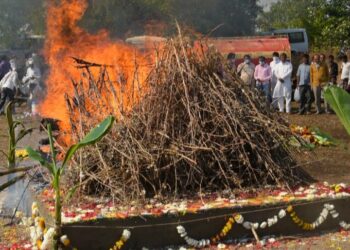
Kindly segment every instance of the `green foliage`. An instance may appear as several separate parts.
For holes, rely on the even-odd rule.
[[[281,0],[272,6],[270,11],[262,14],[258,20],[258,27],[262,30],[280,29],[283,28],[304,28],[307,30],[310,40],[311,45],[316,48],[327,46],[328,47],[337,47],[342,46],[344,42],[349,44],[350,30],[350,9],[348,0]]]
[[[9,140],[7,153],[1,150],[0,152],[6,157],[8,166],[8,170],[0,172],[0,176],[10,175],[15,173],[28,171],[31,168],[16,168],[16,150],[18,142],[24,137],[28,134],[32,132],[32,129],[26,129],[23,123],[19,121],[13,120],[12,107],[13,103],[11,101],[6,107],[5,112],[8,125],[8,138]],[[25,173],[21,175],[16,177],[12,179],[0,186],[0,192],[7,188],[14,184],[25,177]],[[16,137],[16,129],[20,128],[18,135]]]
[[[332,108],[336,113],[342,123],[350,136],[350,95],[344,90],[338,87],[332,86],[333,87],[328,87],[324,92],[324,97],[326,101],[330,104]]]
[[[102,28],[106,28],[111,31],[113,35],[122,37],[136,35],[142,35],[148,32],[146,24],[164,24],[165,28],[161,34],[159,28],[152,31],[157,33],[154,35],[169,35],[176,32],[175,19],[182,25],[202,34],[206,34],[222,23],[224,25],[213,34],[219,36],[231,36],[238,35],[253,34],[255,28],[255,24],[256,17],[261,10],[257,4],[257,0],[233,0],[229,1],[225,0],[170,0],[166,1],[160,0],[135,0],[131,1],[119,0],[103,0],[95,1],[91,0],[89,7],[82,22],[83,26],[96,31]]]
[[[24,40],[22,39],[23,33],[20,32],[21,28],[28,24],[31,31],[36,34],[44,34],[45,22],[44,23],[45,15],[45,11],[44,4],[45,0],[0,0],[0,44],[6,48],[14,48],[23,46]]]
[[[19,141],[23,139],[26,135],[32,132],[32,129],[26,129],[23,123],[19,121],[14,120],[13,117],[12,111],[13,107],[13,103],[11,101],[6,107],[5,112],[8,125],[8,136],[9,140],[8,147],[8,152],[6,153],[2,151],[1,152],[6,156],[8,163],[8,167],[11,168],[15,167],[16,163],[16,148]],[[17,136],[16,135],[16,129],[18,129],[19,127],[20,129]]]
[[[55,226],[56,224],[55,233],[55,249],[58,249],[59,244],[59,240],[61,233],[61,210],[62,206],[61,195],[61,191],[60,184],[61,176],[66,166],[77,150],[83,147],[94,144],[101,140],[110,130],[114,122],[114,118],[110,116],[103,121],[96,127],[89,132],[80,142],[70,147],[65,156],[64,160],[61,165],[58,165],[56,158],[56,152],[54,148],[54,143],[51,126],[49,123],[48,128],[48,134],[50,143],[51,153],[51,161],[44,159],[41,154],[29,147],[27,149],[30,158],[40,163],[44,167],[48,169],[51,174],[52,180],[52,186],[55,191]],[[65,200],[70,199],[77,187],[75,187],[71,190],[70,190]]]

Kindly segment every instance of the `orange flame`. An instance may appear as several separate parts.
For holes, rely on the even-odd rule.
[[[118,75],[122,74],[127,79],[126,86],[130,86],[126,91],[132,91],[131,86],[137,68],[138,83],[144,83],[150,71],[151,59],[145,57],[145,55],[135,48],[121,41],[113,41],[106,30],[102,30],[96,34],[91,34],[77,25],[77,23],[83,16],[88,6],[87,0],[62,0],[58,3],[53,3],[49,4],[47,12],[47,35],[44,53],[46,61],[50,68],[49,74],[46,80],[47,86],[47,93],[45,98],[40,105],[39,110],[40,114],[44,117],[53,118],[61,121],[61,129],[68,131],[69,125],[69,116],[64,95],[72,96],[74,92],[71,79],[78,80],[81,78],[81,72],[75,66],[73,62],[72,57],[80,58],[90,62],[114,66],[109,73],[117,90],[119,88]],[[99,116],[108,115],[108,111],[100,110]],[[124,106],[132,105],[129,103],[123,103]],[[137,65],[144,65],[136,67],[135,60],[137,60]]]

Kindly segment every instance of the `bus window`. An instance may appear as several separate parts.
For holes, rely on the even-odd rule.
[[[290,42],[291,43],[301,43],[305,42],[304,33],[302,32],[292,32],[294,33],[290,33],[288,34]]]

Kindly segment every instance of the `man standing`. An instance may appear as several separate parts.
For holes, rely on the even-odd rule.
[[[297,77],[297,87],[299,88],[300,98],[300,102],[299,115],[308,114],[310,114],[312,100],[310,82],[310,71],[309,56],[308,54],[304,54],[302,60],[302,64],[298,66]]]
[[[316,114],[320,114],[322,112],[321,107],[321,94],[322,86],[329,82],[329,72],[328,67],[326,63],[322,63],[319,55],[315,55],[314,58],[314,64],[311,65],[310,70],[310,76],[312,88],[314,95],[315,99],[316,109],[317,110]],[[325,111],[328,113],[328,110]]]
[[[277,83],[277,78],[275,72],[276,67],[280,62],[279,53],[277,52],[273,52],[272,57],[272,61],[270,63],[271,71],[272,71],[271,88],[271,93],[273,93],[276,85]],[[273,105],[276,109],[277,107],[277,102],[275,100],[271,100],[273,101]]]
[[[244,62],[239,65],[238,64],[237,72],[244,84],[249,86],[252,87],[254,86],[254,79],[255,65],[251,62],[251,58],[249,55],[245,55],[244,58]]]
[[[16,69],[16,65],[14,60],[11,60],[9,64],[11,68],[9,72],[4,76],[0,82],[1,92],[2,90],[2,95],[0,103],[0,112],[4,114],[4,106],[6,103],[6,101],[13,101],[14,99],[16,88],[18,84],[18,75]]]
[[[26,74],[22,81],[24,84],[29,95],[29,106],[32,108],[33,103],[35,102],[34,98],[36,93],[40,89],[41,73],[40,68],[36,64],[34,60],[34,58],[29,58],[27,62],[28,63],[28,67],[26,73]]]
[[[343,89],[347,89],[349,80],[350,70],[350,62],[348,62],[348,58],[347,55],[343,55],[342,58],[341,76],[341,86]]]
[[[229,53],[227,57],[227,67],[231,74],[232,72],[232,74],[236,73],[237,68],[235,64],[236,55],[233,53]]]
[[[272,73],[271,68],[266,62],[266,58],[262,56],[259,59],[259,65],[256,66],[255,70],[254,77],[256,81],[256,86],[259,90],[263,91],[268,100],[270,100],[270,93],[271,86],[270,81],[271,83]]]
[[[332,85],[337,85],[337,79],[339,72],[338,68],[338,64],[334,61],[334,57],[333,55],[329,55],[328,60],[329,73],[330,81]]]
[[[284,52],[280,57],[281,61],[276,67],[275,70],[275,74],[277,79],[277,83],[273,93],[273,98],[276,98],[278,101],[278,107],[280,112],[284,112],[285,106],[284,102],[286,101],[286,111],[289,115],[291,112],[291,102],[292,88],[292,84],[291,77],[293,69],[292,64],[288,61],[287,60],[287,56]]]
[[[227,57],[227,58],[223,74],[223,78],[230,81],[233,79],[237,72],[237,68],[235,63],[236,61],[236,55],[233,53],[229,53]]]
[[[338,64],[334,61],[334,57],[333,55],[329,55],[328,60],[328,67],[329,71],[330,85],[332,85],[336,86],[337,84],[337,80],[339,72],[338,68]],[[326,112],[329,112],[331,109],[328,103],[327,103],[325,99],[324,101]]]

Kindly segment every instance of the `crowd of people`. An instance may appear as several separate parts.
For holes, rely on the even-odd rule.
[[[274,52],[272,56],[272,60],[269,64],[264,56],[260,56],[258,66],[253,63],[250,55],[245,55],[242,62],[236,67],[235,60],[236,62],[235,53],[230,53],[227,57],[227,65],[229,70],[240,77],[241,81],[247,86],[254,87],[262,91],[272,105],[281,112],[291,113],[291,107],[293,91],[293,82],[292,80],[293,66],[286,53],[281,54]],[[334,56],[330,54],[327,59],[325,54],[315,54],[310,63],[310,58],[308,54],[303,54],[301,62],[296,71],[296,88],[295,95],[300,103],[299,112],[300,115],[311,113],[312,104],[315,103],[316,110],[316,114],[327,113],[332,112],[326,101],[324,101],[324,108],[322,108],[322,92],[325,87],[331,85],[337,85],[350,92],[349,82],[350,74],[350,64],[346,55],[340,56],[341,64],[340,70]],[[342,73],[339,80],[339,71]]]
[[[41,75],[41,71],[36,60],[36,55],[34,54],[26,60],[26,69],[25,74],[21,81],[18,72],[17,63],[15,58],[9,59],[6,55],[0,56],[0,89],[1,93],[0,104],[0,113],[4,114],[5,105],[9,102],[14,101],[15,96],[27,96],[30,107],[33,100],[37,91],[40,87]]]

